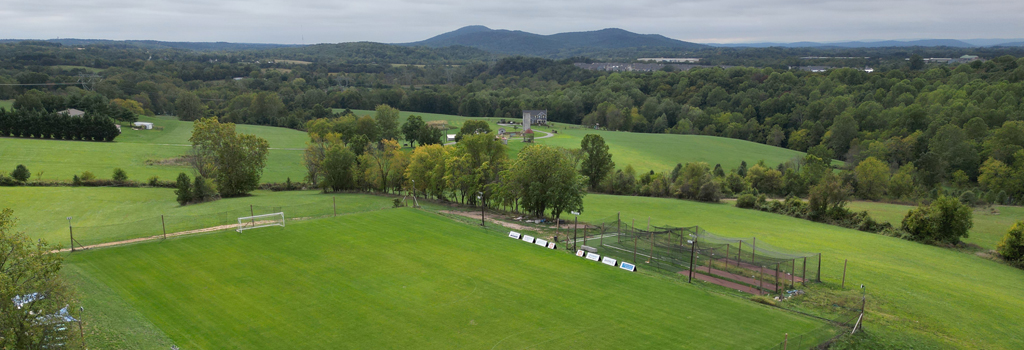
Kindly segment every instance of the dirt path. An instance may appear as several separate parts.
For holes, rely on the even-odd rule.
[[[511,229],[518,230],[523,230],[537,232],[536,228],[521,225],[513,223],[504,222],[489,217],[485,220]],[[480,213],[475,212],[455,211],[439,211],[438,214],[452,214],[471,218],[479,220],[481,216]]]
[[[750,294],[757,295],[761,295],[761,293],[755,288],[741,284],[695,272],[693,273],[695,278],[703,281]],[[679,274],[688,274],[689,270],[678,271]]]
[[[775,276],[777,270],[761,267],[743,262],[738,262],[734,260],[730,259],[714,259],[717,261],[724,261],[728,264],[736,266],[745,268],[751,270],[755,272],[760,272],[767,275]],[[778,271],[779,279],[790,280],[795,283],[802,283],[804,282],[803,278],[791,275],[791,274],[784,271]]]

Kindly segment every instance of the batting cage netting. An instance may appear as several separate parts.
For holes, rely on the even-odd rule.
[[[639,268],[647,268],[680,275],[690,281],[697,279],[754,294],[778,294],[809,282],[820,282],[820,254],[791,251],[773,246],[754,238],[732,238],[715,235],[697,226],[683,227],[649,225],[648,221],[638,226],[634,219],[629,221],[614,217],[601,223],[581,224],[582,229],[577,229],[577,237],[568,236],[567,240],[571,243],[567,248],[585,250],[632,263]]]

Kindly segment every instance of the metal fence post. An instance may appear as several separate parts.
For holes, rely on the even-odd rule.
[[[166,227],[165,222],[164,215],[161,215],[161,219],[163,232],[163,238],[166,239]]]
[[[821,257],[821,253],[819,253],[818,256],[819,256],[818,260],[817,273],[817,277],[816,277],[818,282],[821,282],[821,261],[822,261]]]
[[[694,270],[695,267],[693,265],[694,261],[694,257],[696,242],[696,238],[694,238],[691,242],[691,254],[689,268],[689,274],[688,283],[692,283],[692,279]]]
[[[841,288],[844,288],[845,286],[845,280],[847,267],[848,259],[844,259],[844,266],[842,280],[841,284]]]
[[[803,265],[802,270],[802,284],[805,285],[806,285],[806,273],[807,257],[804,257]]]

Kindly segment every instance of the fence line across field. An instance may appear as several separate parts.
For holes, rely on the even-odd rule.
[[[367,207],[338,209],[336,199],[332,198],[314,202],[292,205],[272,206],[250,205],[217,212],[192,215],[159,215],[128,222],[104,225],[77,226],[72,219],[68,229],[71,247],[76,249],[85,246],[163,235],[163,236],[186,233],[195,231],[206,232],[235,229],[239,226],[238,218],[264,214],[286,212],[288,220],[301,220],[380,210],[389,207]]]

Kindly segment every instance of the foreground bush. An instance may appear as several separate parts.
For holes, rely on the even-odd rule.
[[[997,251],[1003,258],[1012,263],[1018,265],[1024,264],[1024,221],[1017,221],[1001,240],[997,247]]]
[[[968,231],[973,227],[972,212],[970,207],[960,202],[957,198],[946,196],[941,196],[928,206],[923,205],[908,212],[902,222],[902,228],[916,240],[928,242],[937,242],[953,244],[959,243],[961,238],[968,238]]]

